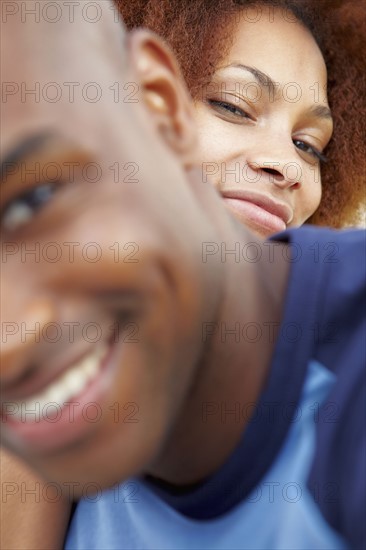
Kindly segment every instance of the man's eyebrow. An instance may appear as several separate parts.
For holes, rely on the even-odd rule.
[[[227,66],[226,68],[230,67],[237,68],[244,70],[252,74],[258,83],[263,87],[267,87],[272,96],[275,96],[279,87],[279,85],[273,81],[273,79],[267,74],[254,67],[244,65],[239,63],[235,63]]]
[[[46,156],[49,162],[53,162],[57,161],[58,164],[67,166],[72,161],[78,166],[82,166],[89,162],[95,161],[95,151],[68,138],[63,134],[56,131],[48,130],[27,136],[23,139],[8,153],[0,164],[0,182],[12,177],[16,173],[15,169],[21,168],[23,164],[33,157],[43,163]]]
[[[41,133],[26,137],[9,152],[0,163],[0,176],[1,180],[6,178],[9,166],[18,165],[29,156],[38,152],[47,146],[48,142],[52,142],[55,138],[55,134],[48,132],[43,132]]]

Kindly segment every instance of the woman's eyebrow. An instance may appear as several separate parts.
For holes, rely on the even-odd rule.
[[[328,106],[322,105],[314,105],[308,109],[307,114],[314,117],[318,118],[327,119],[331,121],[332,123],[332,116],[331,111]]]
[[[261,71],[255,67],[244,65],[240,63],[233,63],[223,68],[237,68],[243,70],[252,74],[260,86],[268,88],[270,95],[274,98],[277,94],[280,88],[279,84],[274,81],[269,75]]]
[[[249,66],[239,63],[234,63],[222,68],[224,69],[229,68],[237,68],[244,71],[249,72],[253,76],[260,86],[268,88],[272,98],[276,97],[280,89],[280,84],[275,82],[268,74],[262,71],[255,67]],[[314,105],[306,112],[311,116],[318,118],[328,119],[332,122],[332,116],[331,111],[328,106],[322,105]]]

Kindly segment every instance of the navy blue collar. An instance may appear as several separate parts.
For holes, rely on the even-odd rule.
[[[305,253],[302,260],[292,264],[283,318],[274,352],[270,373],[265,387],[258,401],[251,418],[236,449],[221,468],[212,476],[201,483],[190,487],[179,489],[146,476],[142,481],[165,502],[182,514],[198,520],[209,520],[227,513],[235,506],[245,499],[258,484],[270,467],[284,442],[300,399],[309,361],[314,351],[314,333],[312,329],[318,306],[317,301],[322,270],[314,270]]]

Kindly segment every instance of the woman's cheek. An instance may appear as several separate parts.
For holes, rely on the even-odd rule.
[[[322,194],[322,188],[320,170],[318,167],[316,169],[310,170],[306,178],[304,178],[302,187],[303,191],[302,193],[298,195],[295,207],[295,214],[294,219],[290,226],[299,226],[306,222],[315,212],[320,205]]]

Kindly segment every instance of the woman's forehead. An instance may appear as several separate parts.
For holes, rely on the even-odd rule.
[[[322,86],[326,84],[327,75],[325,63],[319,47],[309,30],[291,14],[283,10],[263,6],[254,19],[252,14],[249,19],[247,10],[243,10],[236,15],[228,52],[221,60],[218,69],[222,69],[229,66],[242,65],[254,67],[266,74],[281,85],[285,85],[291,82],[296,82],[302,87],[312,85],[316,82]]]

